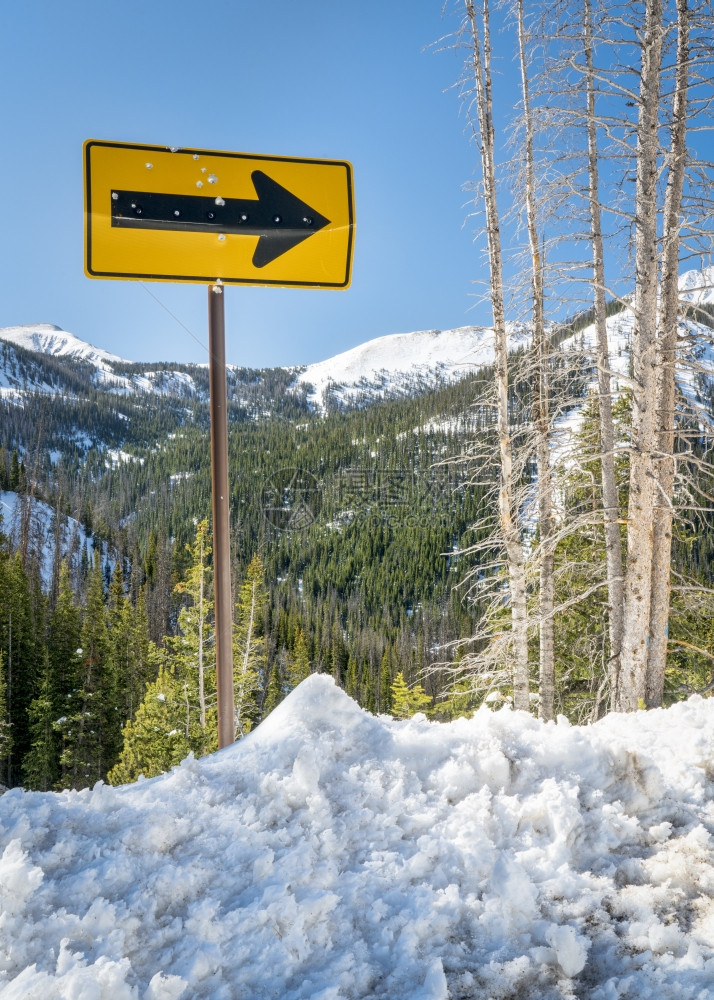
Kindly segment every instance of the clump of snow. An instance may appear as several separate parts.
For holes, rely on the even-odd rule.
[[[90,997],[94,1000],[183,1000],[281,997],[287,1000],[502,998],[714,997],[714,770],[714,700],[693,699],[668,710],[610,717],[589,728],[542,723],[522,712],[480,710],[472,719],[439,725],[418,716],[404,723],[367,714],[324,676],[310,676],[248,738],[207,759],[188,759],[166,776],[115,789],[101,784],[77,794],[7,792],[0,801],[0,999]]]

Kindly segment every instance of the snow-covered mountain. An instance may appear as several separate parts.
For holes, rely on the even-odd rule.
[[[38,324],[7,327],[0,329],[0,339],[13,343],[25,349],[54,356],[70,357],[88,362],[98,368],[107,369],[113,361],[122,363],[125,359],[93,346],[52,324]]]
[[[714,379],[714,330],[708,325],[691,316],[682,318],[680,325],[680,358],[677,371],[678,387],[692,413],[697,413],[700,421],[711,426],[714,416],[702,405],[699,395],[700,388]],[[615,393],[628,385],[630,378],[630,350],[635,322],[633,309],[627,307],[606,320],[610,355],[610,368]],[[714,267],[686,272],[679,277],[680,302],[710,309],[714,302]],[[572,451],[573,443],[582,423],[582,405],[578,405],[561,414],[556,424],[555,452],[562,458]],[[589,325],[563,342],[561,346],[563,350],[573,349],[590,364],[591,378],[588,387],[594,394],[597,390],[597,376],[592,362],[596,355],[597,341],[595,326]]]
[[[306,396],[315,411],[324,412],[332,405],[344,406],[363,405],[381,398],[416,394],[448,381],[464,377],[493,362],[493,338],[491,328],[468,326],[450,330],[428,330],[382,336],[319,362],[302,367],[274,369]],[[207,395],[206,365],[138,365],[100,349],[49,323],[0,328],[0,341],[43,356],[82,362],[90,368],[92,386],[115,394],[147,393],[172,397],[205,399]],[[23,391],[62,392],[62,388],[38,369],[33,376],[6,361],[0,364],[0,396],[21,401]],[[608,320],[614,374],[626,376],[633,323],[633,311],[626,309]],[[714,267],[686,272],[680,279],[681,300],[709,308],[714,304]],[[591,325],[563,344],[576,343],[587,352],[595,349],[595,330]],[[241,399],[240,381],[244,369],[228,365],[229,392],[233,384],[237,401]],[[512,346],[528,338],[527,328],[514,327],[510,334]],[[697,326],[700,342],[700,362],[714,364],[714,354],[701,349],[702,329]]]
[[[52,324],[38,324],[0,328],[0,340],[42,356],[84,363],[92,371],[90,380],[93,387],[116,393],[149,393],[182,397],[201,395],[190,373],[168,369],[140,371],[127,374],[121,370],[121,366],[130,366],[132,362],[90,344]],[[0,367],[0,395],[20,403],[24,391],[63,392],[61,381],[49,381],[39,369],[35,369],[36,375],[28,377],[27,368],[13,364],[12,358]]]
[[[493,360],[492,338],[488,329],[470,326],[448,331],[431,330],[380,337],[320,362],[303,367],[281,369],[295,380],[295,390],[304,390],[314,409],[324,413],[327,398],[343,407],[391,396],[412,394],[471,373]],[[125,369],[131,362],[98,348],[51,324],[0,328],[0,340],[43,355],[85,362],[93,368],[92,384],[114,393],[150,393],[185,397],[206,395],[192,372],[205,374],[205,365],[181,365],[179,372],[166,365],[161,371],[148,370],[127,373]],[[44,378],[28,382],[27,377],[8,374],[7,365],[0,372],[0,393],[15,399],[21,387],[35,391],[54,391]],[[242,369],[228,365],[229,379]]]
[[[482,327],[468,326],[446,331],[434,330],[390,335],[377,338],[321,362],[309,365],[298,375],[298,382],[310,387],[309,398],[318,409],[324,407],[328,396],[344,405],[387,395],[401,395],[431,387],[441,381],[447,381],[467,375],[493,361],[492,331]]]
[[[696,305],[709,305],[714,304],[714,266],[699,270],[692,270],[681,275],[679,280],[680,298]]]

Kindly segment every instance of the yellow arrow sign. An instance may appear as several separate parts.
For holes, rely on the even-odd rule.
[[[214,282],[331,288],[345,288],[350,284],[354,233],[354,205],[351,164],[342,161],[314,160],[89,140],[84,144],[85,194],[85,272],[87,277],[206,283]]]

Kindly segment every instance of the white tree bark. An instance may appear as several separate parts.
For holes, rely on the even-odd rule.
[[[689,76],[689,15],[688,0],[677,0],[677,46],[675,83],[664,212],[658,348],[657,425],[659,456],[655,468],[657,495],[655,500],[650,618],[650,636],[646,688],[646,703],[648,707],[656,707],[662,704],[667,653],[670,592],[673,503],[675,472],[674,448],[675,376],[679,303],[678,292],[681,211],[686,159],[687,103]]]
[[[622,543],[620,534],[618,493],[615,475],[614,438],[610,369],[610,358],[606,319],[604,248],[603,243],[599,189],[599,164],[595,94],[595,81],[593,47],[593,30],[591,0],[584,0],[584,39],[586,68],[589,206],[593,270],[592,280],[594,319],[597,341],[598,397],[601,455],[601,474],[608,592],[609,678],[612,704],[618,687],[623,627],[623,605],[624,601]]]
[[[475,82],[477,115],[490,269],[491,297],[495,344],[495,373],[497,396],[497,430],[500,458],[500,482],[498,494],[499,521],[507,558],[512,631],[514,708],[522,710],[530,709],[529,687],[525,566],[522,542],[515,514],[513,498],[513,458],[508,416],[508,365],[500,227],[495,169],[495,139],[492,112],[492,90],[490,60],[490,20],[488,0],[483,0],[480,28],[473,0],[464,0],[472,41],[472,59]],[[481,51],[481,33],[483,37],[483,55]]]
[[[551,435],[549,377],[549,345],[545,327],[544,304],[544,267],[538,234],[534,150],[534,125],[531,107],[523,0],[517,0],[516,6],[522,90],[524,134],[526,212],[531,264],[533,347],[536,374],[534,392],[533,410],[536,439],[538,524],[540,537],[539,598],[539,687],[540,699],[539,716],[545,720],[553,720],[555,689],[554,622],[555,592],[553,535],[554,531],[551,460],[550,451]]]
[[[658,290],[657,189],[659,103],[662,45],[662,0],[645,0],[645,24],[642,45],[637,142],[635,224],[635,323],[632,352],[634,368],[627,559],[624,599],[623,639],[620,677],[615,703],[620,710],[633,711],[645,704],[650,615],[655,498],[654,465],[658,442],[656,414],[657,376],[657,294]]]

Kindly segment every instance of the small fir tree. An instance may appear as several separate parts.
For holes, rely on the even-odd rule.
[[[283,700],[283,688],[278,658],[275,658],[270,673],[263,706],[262,717],[265,718]]]
[[[161,665],[157,680],[147,686],[146,693],[133,721],[128,721],[124,729],[123,749],[118,762],[109,773],[108,779],[111,784],[116,785],[133,782],[142,774],[148,778],[164,772],[181,762],[190,752],[202,746],[203,733],[198,724],[195,712],[192,718],[187,702],[187,689],[168,667]],[[154,647],[153,654],[158,655]]]
[[[54,703],[53,681],[48,653],[45,649],[39,696],[32,701],[29,710],[30,733],[32,742],[30,750],[23,760],[23,784],[31,790],[47,791],[53,788],[60,778],[58,735],[55,724],[57,715]]]
[[[289,679],[291,688],[294,689],[300,683],[310,675],[311,667],[306,639],[301,627],[296,634],[289,670]]]
[[[431,699],[424,691],[422,686],[418,684],[411,688],[407,684],[401,671],[396,676],[391,688],[392,704],[392,714],[395,718],[402,719],[408,718],[419,712],[428,713],[431,707]]]
[[[392,689],[391,666],[389,650],[385,649],[381,660],[380,667],[377,712],[385,714],[390,714],[392,705]]]

